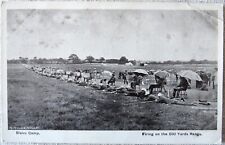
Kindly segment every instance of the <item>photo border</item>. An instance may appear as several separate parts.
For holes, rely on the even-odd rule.
[[[1,84],[2,82],[1,89],[3,117],[3,125],[2,136],[3,142],[11,142],[44,143],[93,143],[116,144],[150,144],[148,143],[157,144],[190,144],[188,143],[203,144],[205,143],[210,144],[221,144],[222,122],[222,109],[223,87],[223,4],[204,4],[170,3],[135,2],[46,2],[42,1],[42,2],[9,1],[7,2],[3,2],[2,7],[2,24],[1,31],[2,29],[1,69]],[[23,130],[28,133],[31,132],[37,132],[41,135],[17,135],[16,132],[18,130],[8,130],[8,117],[7,90],[7,56],[6,52],[7,48],[7,11],[13,9],[52,9],[56,10],[72,9],[76,10],[87,9],[108,9],[113,10],[120,9],[139,10],[137,9],[156,10],[218,10],[218,76],[217,111],[218,111],[217,118],[217,130],[157,130],[125,131],[121,130],[117,131],[94,131],[88,130],[84,131],[78,130],[71,131],[63,130]],[[143,136],[142,133],[160,133],[165,132],[180,133],[191,132],[196,133],[200,133],[203,135],[198,137],[194,136]]]

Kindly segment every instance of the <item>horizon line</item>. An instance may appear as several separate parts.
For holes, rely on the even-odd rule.
[[[171,59],[165,60],[145,60],[135,59],[131,59],[127,58],[129,62],[130,61],[137,61],[152,62],[158,62],[173,61],[173,62],[178,61],[185,62],[193,60],[194,61],[219,61],[217,60],[203,59],[196,59],[182,60],[169,60]],[[42,57],[38,58],[37,56],[37,59],[44,59],[48,60],[53,59],[59,59],[61,58],[65,60],[67,60],[70,58],[57,57],[59,58],[40,58]],[[118,60],[121,58],[105,58],[105,60],[114,59],[118,59]],[[10,59],[6,59],[9,60],[17,60],[20,58],[12,58]],[[32,60],[35,58],[21,57],[24,58],[29,58],[27,59]],[[86,60],[86,58],[84,59],[79,59],[82,60]],[[95,60],[97,59],[101,59],[99,58],[95,58]]]

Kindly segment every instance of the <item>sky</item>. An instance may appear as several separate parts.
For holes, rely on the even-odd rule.
[[[77,54],[82,60],[90,55],[96,58],[104,57],[105,58],[119,58],[124,55],[129,59],[155,61],[178,60],[182,60],[186,61],[192,59],[201,60],[205,59],[212,60],[217,60],[217,36],[218,32],[217,25],[217,15],[216,11],[173,10],[8,10],[7,19],[7,55],[8,59],[23,57],[34,58],[32,57],[45,58],[67,58],[71,54]]]

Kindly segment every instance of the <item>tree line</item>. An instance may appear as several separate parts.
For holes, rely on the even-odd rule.
[[[104,57],[96,58],[92,57],[94,56],[88,56],[84,59],[83,60],[78,57],[79,56],[75,54],[71,54],[67,59],[61,58],[53,58],[49,59],[45,58],[39,58],[35,57],[31,59],[22,57],[20,57],[17,59],[13,59],[7,60],[8,63],[13,64],[21,63],[28,64],[26,63],[41,64],[73,64],[92,63],[112,63],[121,64],[125,64],[129,62],[133,64],[133,65],[156,64],[216,64],[217,62],[218,61],[205,60],[207,59],[202,60],[198,60],[192,59],[189,61],[178,61],[180,60],[174,61],[170,60],[166,61],[147,61],[143,62],[143,61],[130,60],[124,56],[123,56],[119,59],[111,58],[113,59],[105,59]]]
[[[28,64],[26,63],[43,64],[73,64],[90,63],[113,63],[124,64],[130,62],[134,64],[135,66],[135,62],[134,60],[130,60],[130,61],[124,56],[123,56],[119,59],[106,59],[103,57],[97,58],[97,59],[92,56],[88,56],[84,59],[83,60],[79,58],[76,54],[71,54],[67,59],[61,58],[53,58],[49,59],[45,58],[39,58],[35,57],[31,59],[23,57],[19,57],[18,59],[11,59],[6,61],[9,63],[23,63]]]

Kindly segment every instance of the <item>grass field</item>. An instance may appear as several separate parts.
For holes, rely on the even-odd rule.
[[[210,88],[209,91],[202,91],[195,89],[188,90],[188,95],[187,102],[194,102],[200,99],[209,101],[212,104],[208,106],[203,105],[189,106],[156,103],[144,101],[134,96],[126,96],[122,94],[114,94],[105,92],[100,90],[96,90],[90,87],[84,87],[51,78],[44,77],[26,69],[21,64],[8,64],[8,125],[9,129],[20,129],[75,130],[212,130],[216,129],[217,105],[217,98],[216,91]],[[86,65],[54,65],[67,70],[72,70],[76,68],[92,68],[112,70],[117,72],[126,69],[134,69],[138,67],[134,67],[119,65],[113,65],[105,66],[85,64]],[[180,65],[175,66],[161,65],[150,66],[154,69],[175,68],[178,70],[185,69],[200,69],[205,68],[212,71],[215,66],[188,65],[184,66]]]

